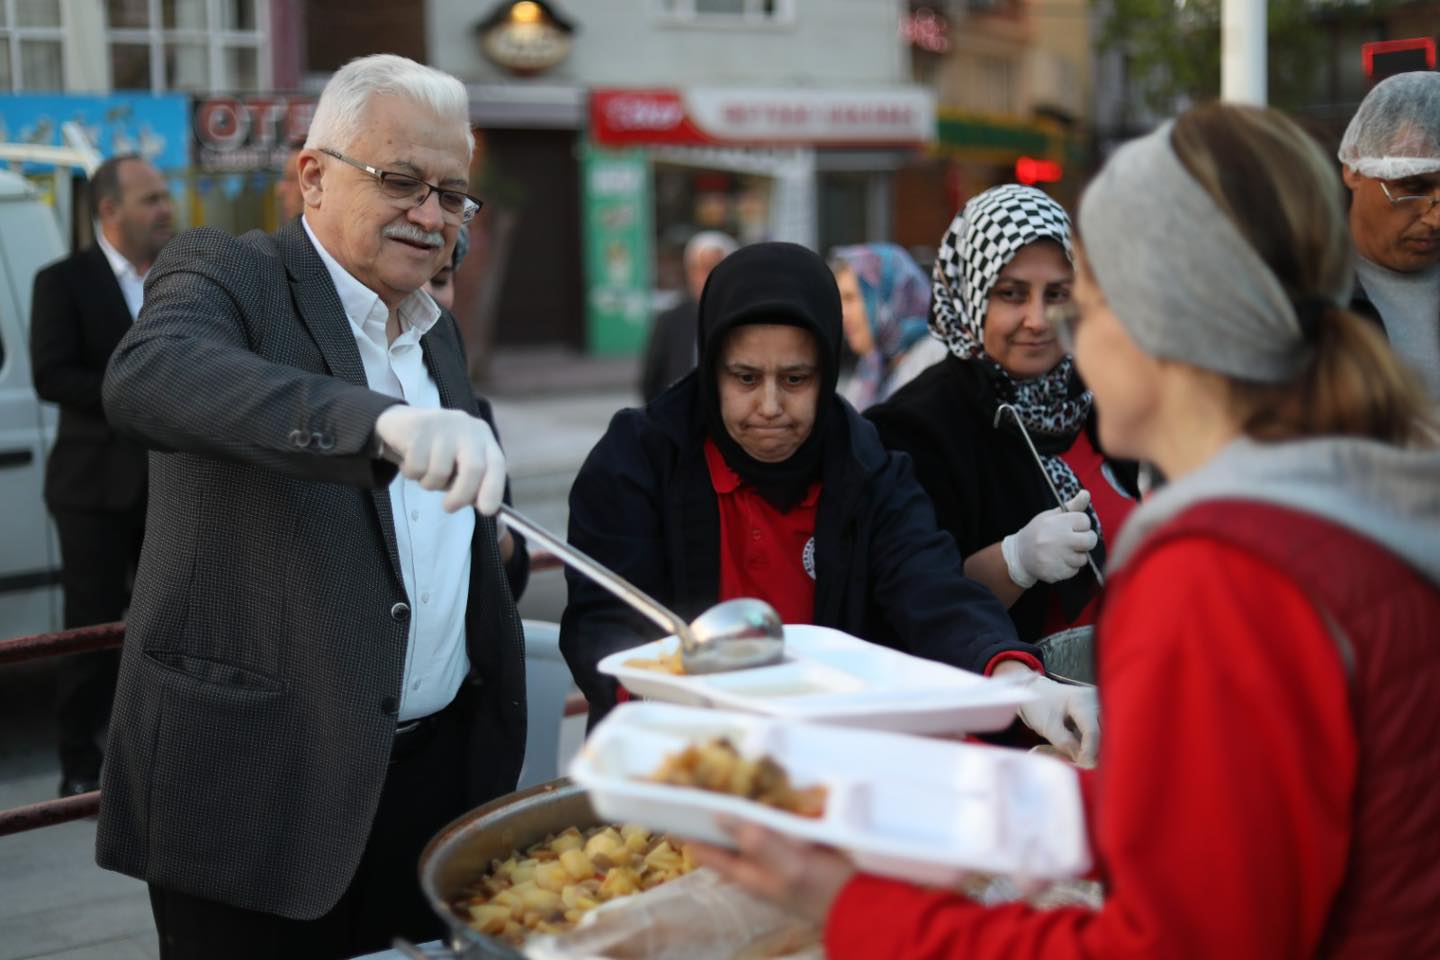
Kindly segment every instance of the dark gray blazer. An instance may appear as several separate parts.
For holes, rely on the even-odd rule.
[[[152,448],[148,528],[129,618],[104,770],[97,848],[98,864],[185,893],[297,919],[317,918],[337,902],[357,868],[374,817],[393,739],[406,650],[406,605],[387,486],[396,468],[369,455],[374,421],[394,400],[369,390],[353,336],[332,281],[298,220],[271,236],[256,231],[238,239],[207,227],[186,232],[168,245],[149,274],[142,316],[120,344],[106,373],[103,402],[114,426]],[[477,517],[466,623],[476,707],[466,763],[474,803],[514,790],[523,757],[526,724],[523,637],[499,557],[494,520]],[[477,413],[457,329],[448,314],[422,340],[423,353],[444,405]]]

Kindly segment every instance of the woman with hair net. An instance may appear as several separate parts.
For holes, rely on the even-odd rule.
[[[1353,195],[1348,220],[1356,255],[1357,292],[1353,307],[1380,323],[1396,351],[1421,375],[1432,398],[1440,404],[1440,72],[1413,72],[1392,76],[1377,84],[1364,99],[1346,131],[1339,152],[1345,184]]]

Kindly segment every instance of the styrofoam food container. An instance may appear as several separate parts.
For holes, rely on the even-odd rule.
[[[783,718],[921,734],[943,734],[1004,729],[1014,718],[1018,707],[1033,700],[1033,695],[1013,681],[990,678],[870,643],[830,628],[808,625],[785,625],[785,660],[772,666],[700,675],[677,675],[626,665],[635,658],[654,659],[674,651],[679,641],[673,636],[606,656],[597,669],[618,679],[631,693],[643,698],[685,705],[716,707]]]
[[[1047,880],[1077,876],[1089,869],[1090,861],[1078,780],[1074,768],[1056,759],[1007,749],[889,733],[791,722],[725,711],[635,702],[619,705],[594,731],[569,768],[570,777],[585,788],[600,818],[633,823],[717,844],[734,845],[714,821],[721,814],[751,821],[788,835],[848,851],[862,870],[924,884],[953,885],[969,870]],[[734,796],[648,781],[664,760],[689,745],[724,736],[746,757],[770,756],[783,766],[795,787],[824,784],[829,792],[823,817],[806,818]]]

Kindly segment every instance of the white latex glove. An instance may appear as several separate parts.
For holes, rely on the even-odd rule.
[[[1100,733],[1097,695],[1094,687],[1058,683],[1015,661],[1013,666],[1004,662],[995,669],[995,676],[1004,676],[1013,673],[1018,681],[1036,695],[1037,699],[1018,708],[1021,719],[1031,728],[1080,766],[1093,766],[1098,754]]]
[[[502,501],[506,477],[505,458],[488,424],[459,410],[416,408],[402,403],[387,408],[376,421],[373,431],[382,444],[382,456],[399,464],[401,473],[429,490],[446,490],[443,507],[452,512],[471,505],[487,516],[495,514]]]
[[[1090,518],[1085,511],[1090,502],[1090,493],[1084,489],[1067,503],[1064,512],[1059,507],[1037,514],[1023,529],[1002,539],[1002,553],[1011,579],[1018,586],[1028,589],[1041,580],[1051,583],[1069,579],[1087,564],[1089,551],[1099,542]]]

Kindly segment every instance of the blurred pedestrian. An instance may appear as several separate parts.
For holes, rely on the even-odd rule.
[[[1395,75],[1378,83],[1362,102],[1347,129],[1339,151],[1344,180],[1352,195],[1349,221],[1356,257],[1356,307],[1380,322],[1397,353],[1421,375],[1433,400],[1440,405],[1440,72],[1413,72]]]
[[[147,880],[164,958],[347,957],[387,947],[394,936],[427,940],[444,929],[420,892],[414,868],[423,846],[441,826],[475,804],[513,790],[522,764],[526,724],[523,640],[493,520],[506,481],[503,456],[475,404],[457,326],[420,288],[449,260],[457,234],[480,207],[465,191],[472,145],[466,88],[455,78],[395,55],[354,59],[331,77],[320,97],[299,166],[306,213],[272,235],[190,230],[167,248],[151,274],[146,311],[115,353],[103,389],[112,420],[154,449],[150,526],[125,643],[105,771],[97,845],[99,864]]]
[[[721,600],[755,596],[773,605],[785,623],[824,625],[980,674],[1007,667],[1040,669],[1036,648],[1017,642],[1011,623],[991,593],[965,577],[952,538],[937,528],[929,502],[911,474],[908,456],[885,452],[872,426],[836,395],[842,312],[833,276],[822,257],[797,244],[763,243],[744,247],[715,267],[699,303],[700,366],[647,408],[621,411],[588,457],[571,489],[569,541],[689,619]],[[569,599],[561,624],[560,646],[597,720],[617,701],[616,683],[595,668],[606,655],[655,639],[654,626],[606,591],[567,571]],[[1082,730],[1087,751],[1097,736],[1093,698],[1031,674],[1044,696],[1028,709],[1028,721],[1049,738],[1079,751],[1066,720]]]
[[[929,279],[908,254],[896,244],[881,243],[840,247],[833,252],[832,263],[844,313],[843,324],[846,342],[858,360],[858,367],[841,393],[860,412],[883,401],[929,366],[946,356],[945,345],[928,334],[927,317],[930,299]]]
[[[144,535],[148,457],[142,446],[112,431],[102,407],[101,381],[111,354],[140,311],[144,298],[144,282],[154,260],[173,234],[173,206],[165,178],[151,163],[133,154],[108,159],[95,171],[89,187],[90,211],[96,227],[95,244],[41,270],[34,279],[31,313],[31,364],[37,395],[61,408],[56,440],[46,465],[45,501],[56,523],[61,549],[65,628],[122,620]],[[119,660],[117,651],[101,651],[64,658],[58,668],[57,716],[62,797],[98,790],[102,756],[97,737],[108,721]]]
[[[275,183],[275,192],[279,207],[280,218],[282,223],[288,222],[301,215],[304,209],[304,199],[299,178],[299,159],[305,144],[304,138],[296,138],[289,143],[289,151],[280,177]]]
[[[1351,250],[1333,166],[1299,126],[1272,109],[1213,104],[1193,110],[1118,151],[1086,191],[1079,216],[1082,241],[1073,323],[1077,363],[1094,391],[1102,441],[1119,453],[1158,463],[1170,482],[1138,507],[1114,544],[1098,649],[1106,734],[1099,770],[1087,775],[1088,828],[1107,897],[1101,909],[984,905],[955,894],[856,874],[841,856],[751,829],[739,831],[743,857],[701,849],[700,860],[824,923],[828,957],[1037,958],[1399,958],[1440,956],[1440,865],[1434,843],[1440,832],[1440,756],[1429,747],[1440,732],[1440,659],[1434,646],[1440,611],[1440,456],[1423,392],[1371,325],[1344,309],[1351,287]]]
[[[454,313],[455,292],[454,279],[462,262],[468,253],[470,242],[468,228],[458,231],[452,257],[442,265],[440,269],[425,286],[425,290],[442,310]]]
[[[1070,302],[1073,279],[1069,217],[1058,203],[1033,186],[1002,185],[975,196],[955,218],[942,241],[933,274],[932,327],[950,354],[885,403],[866,412],[888,448],[906,451],[914,461],[917,478],[933,500],[941,527],[951,533],[964,556],[966,574],[989,587],[1007,606],[1021,638],[1032,643],[1061,629],[1094,623],[1099,585],[1087,562],[1104,565],[1106,540],[1114,538],[1134,504],[1134,467],[1106,458],[1098,442],[1091,395],[1080,381],[1046,311]],[[1017,416],[1038,450],[1043,469],[1016,423]],[[1068,504],[1061,512],[1051,485]]]
[[[678,304],[657,316],[648,341],[643,362],[640,389],[643,402],[648,403],[695,367],[697,355],[696,335],[698,302],[709,274],[719,262],[739,248],[737,242],[728,235],[718,231],[704,231],[693,236],[685,247],[683,258],[686,282],[685,296]]]

